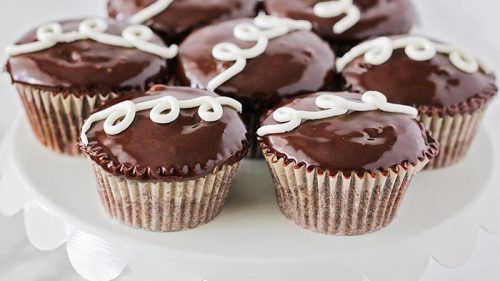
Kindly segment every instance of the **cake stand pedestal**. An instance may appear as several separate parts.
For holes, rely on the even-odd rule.
[[[464,263],[474,247],[478,230],[482,226],[492,232],[500,232],[500,177],[497,164],[500,159],[499,147],[494,148],[492,140],[500,138],[492,122],[486,122],[488,128],[483,128],[467,159],[458,165],[444,170],[425,172],[418,175],[410,187],[399,214],[394,223],[382,231],[358,237],[333,237],[314,233],[297,227],[282,216],[277,206],[269,172],[263,161],[243,161],[234,188],[222,213],[212,222],[196,229],[175,233],[154,233],[128,228],[110,219],[101,206],[90,167],[85,159],[60,156],[44,149],[36,141],[25,118],[19,117],[2,145],[0,175],[0,210],[9,217],[23,211],[27,235],[34,246],[42,250],[52,250],[62,246],[66,247],[69,259],[77,272],[85,279],[93,281],[106,281],[116,279],[127,266],[136,281],[180,280],[189,281],[242,281],[271,280],[361,281],[364,275],[374,281],[417,281],[426,268],[430,257],[445,266],[455,267]]]

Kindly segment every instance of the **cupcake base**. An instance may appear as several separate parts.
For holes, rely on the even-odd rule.
[[[470,147],[477,134],[478,129],[483,118],[485,111],[486,110],[482,109],[470,114],[459,114],[452,116],[440,116],[436,114],[429,115],[425,114],[421,114],[419,118],[426,128],[432,132],[432,136],[440,143],[440,151],[437,157],[430,162],[426,169],[438,169],[453,165],[465,158]]]
[[[429,161],[428,157],[414,165],[398,165],[387,171],[381,171],[359,175],[352,173],[347,176],[340,172],[332,174],[328,171],[322,173],[316,169],[308,171],[304,165],[298,167],[294,162],[287,164],[284,159],[273,153],[269,152],[265,157],[272,174],[276,192],[278,204],[283,214],[296,224],[306,229],[325,234],[350,236],[364,234],[376,231],[390,224],[395,218],[408,186],[415,174],[424,168]]]
[[[108,214],[116,220],[131,227],[157,232],[171,232],[194,228],[213,220],[220,212],[229,193],[231,185],[235,177],[239,164],[227,165],[222,166],[218,171],[198,179],[184,181],[162,182],[155,183],[130,180],[114,176],[95,164],[90,159],[95,174],[98,180],[100,199]]]
[[[81,127],[85,118],[97,107],[109,99],[116,97],[115,93],[109,93],[101,95],[88,96],[88,95],[77,96],[67,93],[50,91],[21,84],[15,84],[27,114],[30,123],[36,137],[44,146],[56,152],[71,155],[80,155],[81,151],[76,144],[81,132]]]

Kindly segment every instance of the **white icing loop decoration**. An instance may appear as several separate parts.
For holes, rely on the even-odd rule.
[[[78,31],[74,31],[63,33],[62,26],[58,23],[51,23],[39,27],[36,33],[38,41],[17,45],[11,45],[6,48],[6,53],[10,56],[14,56],[41,51],[52,47],[58,43],[67,43],[82,40],[90,39],[103,44],[127,48],[136,48],[144,52],[169,59],[175,57],[178,52],[178,46],[174,45],[167,47],[161,46],[150,42],[154,35],[152,31],[149,27],[142,25],[134,25],[126,27],[123,31],[121,36],[105,33],[109,26],[104,20],[97,18],[91,18],[83,21],[79,24]]]
[[[129,127],[132,123],[135,118],[135,105],[130,101],[125,101],[122,103],[118,104],[115,110],[111,110],[109,115],[105,121],[104,126],[105,131],[109,134],[114,135],[118,134],[122,132],[124,127]],[[119,121],[121,118],[124,120]]]
[[[203,96],[187,100],[178,100],[172,96],[165,96],[163,97],[135,104],[131,101],[124,101],[99,112],[92,114],[85,122],[82,127],[81,140],[84,145],[88,145],[87,133],[95,122],[105,120],[103,126],[105,133],[112,135],[116,135],[121,133],[131,126],[134,120],[137,112],[151,109],[150,114],[150,119],[154,122],[160,124],[167,124],[173,122],[179,117],[181,109],[185,109],[198,108],[198,114],[203,121],[210,122],[214,122],[220,120],[223,115],[223,106],[228,106],[234,109],[240,113],[242,112],[242,104],[232,98],[224,97],[219,97]],[[167,113],[163,112],[170,111]]]
[[[388,37],[381,37],[368,41],[364,42],[353,48],[342,57],[337,60],[336,65],[337,71],[340,72],[350,63],[359,57],[364,55],[364,60],[368,63],[374,65],[381,65],[389,60],[396,49],[404,49],[407,56],[416,61],[424,61],[431,60],[437,53],[448,54],[451,62],[456,68],[467,73],[473,73],[477,72],[481,69],[485,73],[489,74],[493,71],[480,60],[474,57],[462,49],[457,47],[432,42],[431,40],[421,37],[412,36],[392,39]]]
[[[317,97],[315,102],[317,106],[324,110],[316,111],[304,111],[298,110],[288,107],[283,107],[276,110],[273,114],[273,119],[282,124],[270,125],[264,126],[258,129],[257,134],[262,137],[266,135],[275,134],[279,134],[289,132],[300,126],[303,121],[324,119],[343,115],[351,111],[366,111],[379,110],[387,112],[407,114],[415,118],[418,116],[418,110],[410,106],[389,103],[385,95],[376,91],[367,91],[362,95],[361,102],[349,100],[334,94],[323,94]]]
[[[354,5],[353,0],[334,0],[332,1],[327,1],[318,3],[314,6],[313,10],[315,15],[322,18],[331,18],[339,16],[345,14],[343,18],[333,25],[333,30],[334,34],[340,34],[346,31],[358,23],[361,17],[361,13],[358,7]]]
[[[173,1],[174,0],[158,0],[152,4],[144,9],[138,12],[130,18],[130,22],[133,24],[140,24],[152,18],[161,13],[169,7]]]
[[[166,96],[159,101],[155,106],[153,102],[153,107],[150,113],[150,119],[154,122],[160,124],[167,124],[173,122],[179,116],[180,112],[180,106],[176,98],[170,96]],[[161,113],[166,111],[170,109],[170,112],[166,114]]]
[[[149,41],[153,38],[154,34],[150,28],[146,26],[142,25],[133,25],[126,28],[122,33],[122,37],[133,45],[133,46],[142,51],[162,57],[169,59],[175,57],[178,53],[179,49],[177,45],[171,45],[170,47],[166,47],[155,44]]]
[[[392,46],[387,46],[395,49],[399,49],[404,48],[407,55],[412,59],[416,61],[426,61],[432,59],[437,53],[435,45],[429,40],[425,38],[419,37],[402,37],[404,38],[399,38],[393,41],[390,41]]]
[[[214,92],[220,86],[244,70],[248,59],[254,58],[263,54],[266,50],[270,40],[279,37],[283,36],[295,30],[311,30],[312,26],[310,22],[306,21],[275,17],[263,14],[259,14],[259,16],[254,19],[253,24],[247,23],[243,23],[239,24],[235,27],[233,32],[235,37],[240,40],[257,43],[252,48],[246,49],[242,49],[235,44],[226,42],[220,43],[215,46],[212,51],[213,57],[218,60],[230,62],[235,62],[232,66],[212,79],[207,86],[208,91]]]

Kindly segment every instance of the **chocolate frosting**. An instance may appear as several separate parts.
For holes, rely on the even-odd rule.
[[[272,153],[285,158],[287,162],[294,162],[299,165],[305,165],[309,169],[317,168],[321,171],[342,172],[349,175],[352,171],[359,173],[380,171],[387,171],[399,165],[415,164],[426,157],[433,158],[437,153],[438,146],[436,142],[417,120],[408,115],[397,113],[390,113],[376,110],[363,112],[350,112],[344,115],[325,119],[305,121],[297,128],[291,132],[264,136],[261,140],[261,146],[267,154]],[[322,110],[315,105],[315,100],[321,93],[317,93],[296,98],[287,103],[280,105],[300,110],[315,111]],[[273,119],[271,110],[264,118],[263,125],[279,124]],[[354,100],[360,100],[360,95],[355,94],[335,93],[341,96]]]
[[[281,37],[270,40],[268,47],[265,53],[253,59],[248,60],[244,70],[216,90],[218,94],[232,97],[253,108],[268,109],[278,103],[282,98],[324,89],[333,84],[335,55],[326,42],[310,31],[295,31]],[[216,60],[212,55],[212,48],[220,42],[231,42],[242,48],[249,48],[254,46],[256,42],[245,42],[234,37],[233,30],[237,24],[245,22],[252,22],[252,19],[240,19],[209,26],[192,33],[180,46],[178,74],[178,81],[183,85],[199,88],[206,88],[210,80],[234,64],[234,62],[224,62]]]
[[[315,32],[324,38],[342,43],[349,43],[363,40],[376,36],[403,34],[408,33],[417,21],[417,17],[416,12],[410,0],[354,0],[354,4],[361,10],[361,19],[357,24],[341,34],[335,34],[332,26],[346,16],[344,15],[331,18],[322,18],[315,15],[313,9],[314,5],[325,0],[265,0],[265,7],[268,14],[284,17],[307,20],[312,22]]]
[[[428,61],[415,61],[408,57],[403,49],[397,49],[386,63],[377,66],[366,63],[363,56],[350,63],[344,70],[342,74],[346,82],[346,88],[352,91],[361,93],[367,90],[376,90],[385,94],[390,102],[414,106],[422,112],[430,114],[434,112],[442,114],[470,113],[485,106],[490,99],[496,94],[495,76],[481,71],[472,74],[464,72],[453,65],[447,55],[438,53],[435,57]]]
[[[224,112],[221,120],[214,122],[205,122],[198,116],[197,109],[182,109],[179,118],[170,124],[158,124],[151,121],[149,117],[150,111],[139,111],[130,127],[118,135],[109,135],[104,132],[103,127],[104,121],[96,122],[87,133],[89,142],[87,146],[79,144],[83,151],[97,164],[110,173],[130,179],[142,181],[161,181],[184,180],[199,178],[215,171],[224,164],[234,164],[240,161],[247,153],[248,143],[246,135],[247,131],[237,111],[224,105]],[[190,99],[205,95],[217,96],[202,90],[180,87],[155,86],[144,95],[131,99],[135,103],[141,102],[169,95],[173,96],[180,100]],[[98,112],[120,101],[116,100],[98,109]]]
[[[233,19],[251,17],[256,15],[258,0],[174,0],[166,10],[144,23],[150,26],[161,35],[166,42],[175,43],[179,42],[195,29],[217,22]],[[108,0],[108,12],[110,16],[121,20],[125,20],[155,2],[157,0]]]
[[[144,91],[154,84],[168,81],[167,61],[163,58],[132,48],[124,48],[104,44],[91,40],[82,40],[69,43],[60,43],[48,49],[37,52],[10,57],[5,67],[13,82],[34,86],[70,92],[75,95],[87,94],[92,95],[98,93],[115,91],[119,92],[126,91]],[[108,20],[109,29],[105,32],[116,35],[120,35],[126,25],[112,20]],[[60,22],[65,32],[78,30],[78,25],[83,20],[69,20]],[[36,31],[33,30],[18,40],[15,44],[22,44],[36,41]],[[155,36],[151,42],[164,45],[160,38]]]

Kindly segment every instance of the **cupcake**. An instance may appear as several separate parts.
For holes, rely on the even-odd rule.
[[[85,20],[71,20],[43,25],[25,35],[14,44],[6,48],[6,53],[10,56],[5,67],[10,76],[13,84],[17,89],[36,137],[43,145],[56,152],[72,155],[78,154],[79,150],[76,144],[84,118],[98,106],[104,102],[119,95],[136,91],[144,91],[153,84],[166,82],[169,78],[167,58],[175,56],[177,51],[176,46],[169,48],[145,26],[129,26],[110,20],[89,19]]]
[[[249,129],[251,144],[249,157],[257,157],[260,153],[255,134],[260,122],[260,116],[282,100],[301,94],[327,89],[333,83],[335,75],[334,63],[336,58],[328,44],[310,31],[311,26],[309,22],[278,18],[261,14],[256,19],[242,19],[224,22],[206,27],[193,32],[180,46],[177,76],[178,82],[182,85],[214,91],[218,94],[236,99],[244,105],[243,118]]]
[[[330,235],[358,235],[376,231],[390,224],[396,215],[412,178],[437,154],[438,144],[415,118],[418,112],[412,107],[388,103],[384,95],[378,92],[367,92],[362,95],[348,93],[316,93],[295,98],[282,104],[282,106],[264,116],[263,125],[258,131],[261,148],[271,171],[276,190],[279,207],[285,216],[303,228]]]
[[[337,66],[345,81],[345,88],[352,91],[361,93],[368,90],[374,90],[383,92],[391,102],[417,107],[420,113],[419,118],[431,132],[441,145],[440,154],[428,167],[433,168],[439,168],[451,165],[464,158],[475,136],[484,113],[488,105],[497,92],[496,80],[490,69],[485,66],[482,62],[460,48],[436,42],[423,37],[413,36],[402,36],[400,37],[384,37],[365,42],[354,48],[337,62]]]
[[[219,214],[222,208],[241,160],[248,151],[247,131],[239,115],[241,104],[232,99],[197,89],[156,85],[144,94],[123,102],[118,99],[100,108],[86,120],[82,130],[80,147],[88,157],[97,178],[101,201],[108,213],[115,219],[129,226],[157,232],[169,232],[193,228],[210,221]]]
[[[410,0],[394,0],[390,1],[384,0],[336,0],[332,1],[310,0],[265,0],[265,9],[269,14],[277,16],[310,21],[313,26],[313,30],[319,35],[332,43],[338,54],[342,54],[358,43],[372,37],[405,34],[409,33],[417,21],[417,17],[416,12]]]
[[[221,21],[255,16],[257,12],[257,6],[260,0],[151,0],[140,0],[136,1],[124,0],[108,0],[108,13],[110,17],[120,20],[126,20],[137,25],[139,23],[148,25],[154,30],[163,38],[165,42],[174,43],[181,42],[189,33],[198,28]]]

